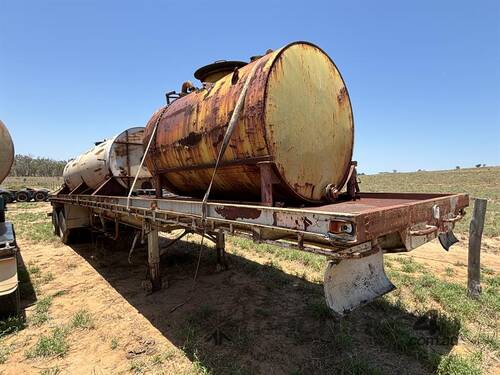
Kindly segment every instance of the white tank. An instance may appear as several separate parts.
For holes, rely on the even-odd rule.
[[[11,169],[14,159],[14,148],[11,137],[6,127],[2,121],[0,121],[0,183],[4,180],[9,173]]]
[[[64,182],[71,191],[84,182],[88,188],[95,190],[111,177],[115,177],[115,180],[122,186],[127,189],[131,186],[139,167],[144,152],[143,145],[144,127],[134,127],[124,131],[118,135],[99,144],[87,152],[68,162],[65,167],[63,172]],[[135,188],[151,188],[151,175],[144,165],[140,170],[138,179]]]

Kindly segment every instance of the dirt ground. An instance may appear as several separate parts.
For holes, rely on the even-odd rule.
[[[52,274],[48,281],[36,287],[36,297],[53,296],[49,321],[39,326],[31,326],[7,337],[4,344],[10,347],[6,362],[0,366],[0,374],[45,373],[88,374],[163,373],[170,374],[211,373],[260,373],[273,374],[330,373],[329,369],[343,361],[353,361],[363,358],[377,363],[384,373],[427,373],[428,369],[414,359],[371,344],[367,333],[368,322],[379,319],[389,312],[370,305],[359,309],[349,317],[352,343],[332,340],[336,328],[329,320],[317,319],[322,310],[313,308],[323,295],[321,284],[299,276],[304,271],[291,261],[272,265],[261,253],[242,256],[228,245],[230,270],[216,273],[216,259],[211,245],[204,249],[198,281],[192,293],[193,277],[199,247],[193,244],[199,237],[192,237],[190,241],[181,242],[162,258],[162,272],[165,288],[153,294],[146,291],[146,260],[144,248],[139,248],[128,263],[126,249],[106,242],[93,246],[89,244],[66,246],[58,243],[42,244],[21,240],[19,244],[24,264],[39,266],[42,275]],[[67,324],[76,313],[83,309],[89,312],[93,321],[92,328],[74,329],[68,334],[69,351],[65,356],[33,359],[27,358],[26,353],[43,334],[47,335],[56,327]],[[427,266],[437,274],[444,273],[447,266],[455,269],[454,278],[465,283],[467,267],[466,241],[454,246],[448,254],[434,241],[406,255]],[[500,240],[487,238],[482,256],[482,266],[498,271],[500,267]],[[24,301],[28,322],[36,306],[33,301]],[[393,314],[407,320],[413,318],[404,310],[390,310]],[[359,358],[344,350],[350,344]]]

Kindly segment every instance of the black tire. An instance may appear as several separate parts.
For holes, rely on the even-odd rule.
[[[47,200],[47,193],[43,191],[36,191],[34,194],[34,201],[37,202],[43,202]]]
[[[52,215],[52,222],[54,230],[54,235],[59,236],[59,227],[58,216],[58,212],[55,210],[53,210]]]
[[[68,229],[66,223],[65,217],[62,209],[59,213],[58,217],[59,237],[61,238],[61,242],[65,244],[70,244],[71,240],[71,229]]]
[[[16,201],[19,202],[29,202],[31,199],[30,195],[28,192],[24,191],[20,191],[16,193]]]

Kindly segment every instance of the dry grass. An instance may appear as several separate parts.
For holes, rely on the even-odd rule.
[[[442,171],[403,173],[386,173],[374,175],[363,175],[359,177],[361,182],[360,187],[362,191],[371,192],[423,192],[454,193],[467,193],[473,198],[488,198],[487,214],[485,224],[484,234],[488,236],[500,236],[500,167],[483,167],[481,168],[450,170]],[[466,232],[468,229],[468,221],[464,220],[458,223],[457,228],[457,232]],[[468,212],[472,212],[471,207]]]
[[[368,192],[421,192],[466,193],[473,197],[488,198],[488,204],[484,235],[489,236],[500,236],[500,167],[483,167],[477,168],[439,171],[404,173],[384,173],[373,175],[363,175],[359,177],[361,182],[361,190]],[[4,181],[3,186],[11,188],[17,188],[26,187],[56,189],[62,185],[63,177],[9,177]],[[457,232],[468,232],[468,220],[458,222]]]
[[[46,188],[50,190],[56,190],[62,185],[63,181],[63,177],[7,177],[2,184],[2,186],[12,189],[18,189],[26,187],[37,188]]]
[[[85,368],[88,372],[191,374],[242,374],[265,373],[292,374],[397,374],[493,374],[499,368],[500,344],[497,329],[500,318],[500,277],[494,251],[483,257],[482,297],[477,301],[466,298],[465,259],[456,255],[466,253],[463,244],[446,255],[437,251],[438,244],[425,245],[426,251],[385,256],[386,269],[397,290],[356,311],[340,322],[333,318],[324,302],[322,286],[324,258],[304,252],[279,248],[232,237],[227,240],[230,271],[215,273],[215,256],[211,245],[204,249],[197,286],[191,296],[192,276],[197,260],[199,237],[192,236],[170,248],[163,265],[163,277],[169,280],[169,288],[148,296],[140,286],[145,277],[145,251],[137,248],[132,266],[126,262],[127,255],[108,243],[97,249],[89,245],[70,247],[60,245],[51,233],[50,218],[46,217],[47,204],[16,206],[7,215],[15,222],[27,270],[20,271],[22,292],[32,285],[39,299],[27,312],[27,321],[10,320],[0,321],[0,370],[34,373],[73,373],[98,353],[99,362]],[[498,168],[456,171],[420,173],[361,176],[363,190],[436,191],[464,191],[477,196],[485,196],[491,200],[487,233],[494,236],[498,215],[495,204],[499,196]],[[219,329],[228,337],[216,346],[212,335]],[[453,178],[460,179],[458,188],[451,189],[444,182]],[[415,323],[428,319],[434,323],[423,329],[417,329]],[[169,313],[172,307],[187,300],[186,304],[173,313]]]

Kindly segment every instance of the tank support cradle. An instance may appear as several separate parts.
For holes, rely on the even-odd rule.
[[[256,163],[260,169],[261,185],[261,203],[266,206],[274,206],[273,185],[280,182],[273,169],[274,163],[269,161]]]
[[[148,272],[151,283],[151,289],[153,292],[162,289],[162,284],[160,268],[160,257],[159,242],[158,229],[148,220],[145,224],[145,229],[147,234],[148,252]]]
[[[324,289],[326,300],[328,305],[337,315],[342,316],[360,306],[366,304],[383,295],[391,291],[395,288],[386,275],[383,263],[383,251],[376,241],[371,242],[367,242],[339,252],[335,257],[330,259],[326,268],[324,278]]]

